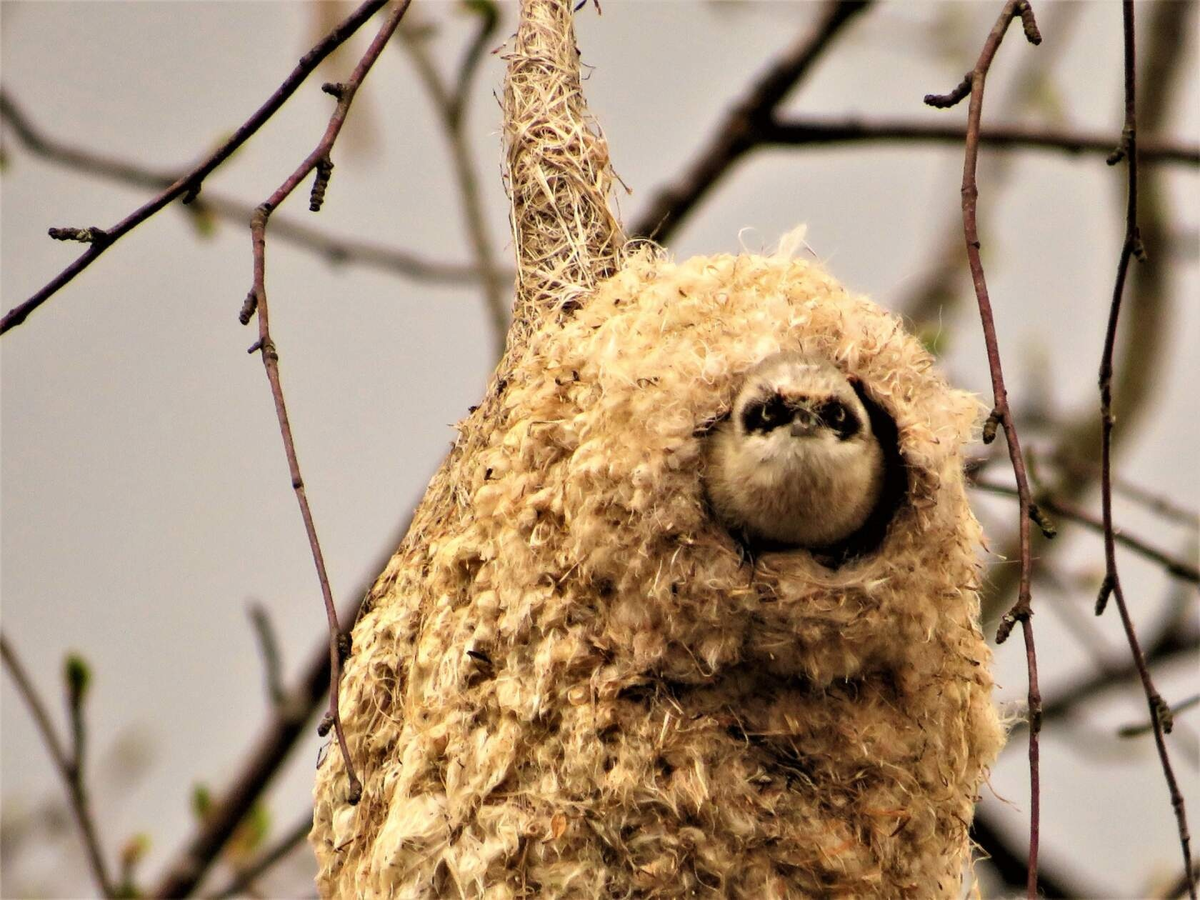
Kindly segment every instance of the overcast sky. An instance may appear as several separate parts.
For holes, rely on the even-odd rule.
[[[96,672],[88,710],[95,808],[110,859],[129,835],[146,831],[154,841],[144,874],[154,877],[192,827],[188,796],[194,782],[226,784],[266,714],[262,667],[245,611],[252,599],[269,608],[292,676],[322,638],[324,616],[260,361],[244,352],[256,336],[236,320],[251,279],[248,229],[223,221],[206,237],[175,207],[133,232],[0,344],[3,629],[58,712],[62,655],[78,649]],[[306,484],[338,599],[364,584],[449,445],[453,425],[478,398],[493,361],[479,294],[330,263],[276,239],[268,249],[272,322]],[[158,168],[179,168],[208,152],[260,104],[314,39],[313,8],[299,3],[4,3],[0,4],[4,86],[49,135]],[[928,266],[958,212],[961,148],[867,147],[761,151],[734,171],[671,242],[676,256],[763,248],[803,221],[813,250],[846,285],[896,309]],[[1095,400],[1095,374],[1122,227],[1122,173],[1097,159],[1029,152],[1015,157],[1002,193],[982,184],[985,260],[1015,404],[1046,395],[1064,416]],[[626,222],[635,219],[653,191],[687,162],[746,83],[814,17],[811,3],[606,2],[577,13],[588,95],[629,193],[618,201]],[[1057,722],[1043,741],[1043,854],[1098,896],[1139,896],[1151,872],[1170,877],[1180,866],[1173,820],[1150,740],[1117,742],[1115,728],[1145,713],[1133,690],[1095,706],[1083,729]],[[386,52],[354,105],[323,212],[312,217],[301,195],[279,213],[343,236],[371,238],[441,261],[470,262],[444,136],[400,44]],[[938,114],[921,106],[924,93],[949,90],[971,64],[1000,3],[888,4],[860,18],[786,106],[791,113],[901,117],[962,123],[965,109]],[[989,82],[989,110],[1015,120],[1120,133],[1120,5],[1039,3],[1044,44],[1036,49],[1010,35]],[[1170,325],[1160,349],[1166,373],[1119,462],[1127,478],[1196,508],[1200,315],[1196,244],[1200,188],[1195,169],[1172,168],[1165,179],[1176,237],[1172,257]],[[0,289],[6,309],[33,293],[81,250],[46,237],[47,226],[111,226],[148,196],[35,159],[6,133],[0,216]],[[256,138],[205,183],[205,191],[261,203],[317,141],[332,107],[320,81],[345,77],[354,60],[314,77]],[[1045,694],[1096,664],[1052,604],[1086,615],[1103,566],[1100,542],[1065,526],[1058,566],[1066,591],[1039,590],[1037,624]],[[0,679],[0,798],[8,824],[62,794],[27,713],[6,675]],[[485,59],[468,118],[493,236],[508,259],[507,210],[499,176],[499,56]],[[62,896],[90,893],[85,870],[58,862],[76,843],[71,832],[59,843],[24,848],[4,877],[5,897],[35,890]],[[986,395],[991,390],[972,302],[946,309],[944,366],[957,384]],[[1029,797],[1023,740],[996,766],[984,803],[1021,835]],[[268,798],[280,830],[304,812],[320,740],[313,733],[303,741]],[[1138,623],[1153,622],[1171,585],[1155,567],[1122,553],[1122,569]],[[1179,35],[1191,43],[1169,133],[1195,143],[1200,129],[1194,34]],[[469,23],[449,2],[422,2],[411,11],[441,25],[436,46],[450,72]],[[1121,523],[1174,552],[1194,552],[1195,535],[1122,502]],[[1005,112],[1005,89],[1036,53],[1054,59],[1035,104]],[[1194,712],[1172,743],[1197,832],[1200,828]],[[1024,652],[1015,639],[997,653],[1000,703],[1024,697]],[[1197,691],[1193,671],[1163,671],[1162,692],[1175,702]],[[989,534],[1007,534],[1016,510],[1003,502],[979,509]],[[1111,659],[1123,659],[1117,617],[1110,614],[1096,626]],[[502,36],[514,28],[514,7],[505,4]],[[281,872],[276,891],[305,883]]]

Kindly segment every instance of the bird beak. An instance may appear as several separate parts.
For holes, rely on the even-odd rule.
[[[814,435],[817,430],[819,423],[816,417],[804,408],[796,412],[790,427],[790,432],[793,437],[808,437]]]

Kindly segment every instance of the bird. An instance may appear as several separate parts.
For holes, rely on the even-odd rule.
[[[886,457],[863,401],[846,375],[825,359],[795,351],[782,351],[766,357],[746,372],[729,414],[706,435],[704,481],[710,505],[718,520],[730,531],[752,543],[818,551],[834,547],[850,538],[866,524],[884,492]]]

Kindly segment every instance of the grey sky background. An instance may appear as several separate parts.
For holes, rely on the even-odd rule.
[[[260,361],[244,352],[257,335],[236,320],[251,279],[249,229],[222,221],[207,239],[173,206],[128,236],[0,344],[0,616],[57,715],[62,655],[78,649],[95,669],[89,711],[93,802],[110,859],[129,835],[146,831],[154,842],[142,872],[152,879],[193,827],[188,795],[197,780],[219,789],[237,769],[267,711],[262,668],[245,609],[256,598],[272,612],[290,677],[323,638],[324,616]],[[478,399],[493,360],[478,290],[428,285],[323,260],[276,239],[268,244],[268,291],[293,429],[335,592],[340,602],[367,579],[450,443],[453,423]],[[315,39],[312,7],[302,3],[0,2],[0,80],[49,135],[163,169],[186,165],[208,152],[263,101]],[[670,245],[676,256],[764,248],[801,221],[812,249],[845,284],[894,309],[931,262],[959,208],[960,147],[866,147],[760,151],[726,178]],[[1031,152],[1015,156],[1003,191],[981,181],[985,259],[1014,404],[1047,396],[1064,419],[1091,402],[1122,224],[1123,174],[1095,158]],[[618,198],[625,221],[632,221],[657,187],[681,170],[749,80],[813,18],[813,4],[608,1],[576,15],[589,101],[610,142],[615,168],[633,193]],[[1133,689],[1092,705],[1085,720],[1057,724],[1043,737],[1043,857],[1099,896],[1142,897],[1152,873],[1170,879],[1180,868],[1175,827],[1151,741],[1117,741],[1115,728],[1145,714]],[[443,261],[470,262],[444,136],[399,42],[381,58],[353,108],[323,212],[311,216],[303,189],[279,213],[340,235],[368,237]],[[1000,3],[888,3],[860,18],[786,105],[792,113],[905,117],[962,124],[966,109],[938,114],[921,106],[924,93],[948,91],[972,63]],[[1195,169],[1171,168],[1166,181],[1175,239],[1169,248],[1172,298],[1166,376],[1118,462],[1128,479],[1198,507],[1199,184]],[[1006,87],[1036,53],[1055,57],[1038,102],[1002,119],[1120,133],[1121,17],[1117,2],[1035,3],[1046,42],[1035,50],[1013,33],[999,51],[984,112],[1001,118]],[[0,209],[0,289],[5,309],[25,299],[81,251],[45,237],[49,225],[112,225],[148,195],[36,160],[6,133]],[[332,106],[319,83],[344,77],[376,26],[369,22],[337,68],[319,72],[204,189],[258,204],[316,144]],[[1054,604],[1088,615],[1103,568],[1101,542],[1064,524],[1056,565],[1067,590],[1038,589],[1036,622],[1045,694],[1096,665]],[[0,801],[9,826],[62,793],[27,713],[6,676],[0,679]],[[488,56],[476,84],[469,119],[493,237],[508,259],[507,204],[499,179],[500,57]],[[0,887],[4,895],[91,896],[72,831],[22,848]],[[959,386],[991,395],[973,297],[946,311],[944,368]],[[1023,737],[997,764],[983,803],[1022,835],[1029,797]],[[304,812],[320,739],[310,734],[270,792],[269,804],[280,831]],[[1154,622],[1171,585],[1152,565],[1122,553],[1122,573],[1138,623]],[[435,47],[450,72],[471,26],[450,2],[417,2],[411,14],[440,25]],[[1196,142],[1200,126],[1194,33],[1179,35],[1190,47],[1168,134]],[[1119,502],[1119,521],[1174,552],[1194,553],[1195,534]],[[1200,829],[1195,712],[1171,739],[1196,834]],[[1024,652],[1016,637],[996,653],[1002,704],[1024,697]],[[1011,529],[1016,508],[1002,501],[976,504],[994,539]],[[1181,666],[1159,675],[1169,701],[1196,693],[1196,672]],[[1125,658],[1118,620],[1112,613],[1096,624],[1111,660]],[[307,891],[302,860],[280,872],[274,891]],[[514,5],[504,4],[503,37],[515,28]],[[1052,430],[1026,440],[1047,447]]]

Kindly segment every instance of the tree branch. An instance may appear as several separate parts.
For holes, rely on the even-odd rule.
[[[83,770],[82,699],[85,685],[81,684],[71,689],[72,748],[69,753],[61,743],[47,710],[18,656],[5,635],[0,631],[0,655],[18,691],[28,708],[66,790],[72,814],[78,828],[93,877],[104,897],[111,898],[117,895],[106,864],[92,815]]]
[[[419,281],[442,285],[473,285],[479,282],[482,273],[472,266],[431,261],[395,247],[359,239],[336,237],[293,219],[277,217],[272,222],[272,235],[321,255],[333,264],[350,263],[380,270]],[[113,182],[156,190],[167,188],[179,179],[179,173],[157,170],[60,141],[42,133],[8,91],[0,89],[0,118],[12,128],[22,146],[37,157],[81,173],[99,176]],[[207,190],[188,207],[197,214],[208,212],[243,227],[255,210],[251,205]],[[512,269],[501,272],[504,277],[511,277]]]
[[[709,143],[678,179],[658,191],[630,231],[630,235],[651,238],[662,243],[679,227],[687,216],[737,160],[759,143],[761,130],[787,95],[808,73],[849,21],[869,6],[871,2],[835,2],[824,3],[817,25],[779,56],[733,107],[713,133]]]
[[[1132,285],[1134,294],[1124,313],[1125,325],[1119,336],[1121,357],[1132,364],[1117,366],[1114,400],[1116,414],[1126,427],[1113,433],[1114,454],[1141,418],[1154,408],[1155,393],[1170,358],[1160,351],[1170,327],[1170,289],[1167,266],[1161,253],[1140,265]],[[1178,40],[1178,34],[1187,33],[1195,4],[1166,2],[1153,5],[1146,57],[1148,74],[1143,81],[1154,86],[1139,97],[1139,118],[1143,127],[1162,128],[1178,94],[1179,75],[1187,70],[1181,61],[1187,44]],[[1055,425],[1055,445],[1044,458],[1090,460],[1085,466],[1063,467],[1050,487],[1056,500],[1079,503],[1099,478],[1099,462],[1089,462],[1098,449],[1096,435],[1100,427],[1098,409],[1090,403],[1081,413]],[[1142,236],[1156,246],[1167,240],[1168,222],[1162,169],[1157,169],[1141,180],[1139,200]],[[1010,604],[1020,576],[1018,566],[997,566],[985,586],[982,608],[984,626],[997,621]],[[1004,540],[996,554],[1002,559],[1015,559],[1019,552],[1016,540]],[[1036,531],[1033,551],[1041,558],[1052,550]]]
[[[1124,685],[1137,677],[1138,671],[1135,662],[1131,660],[1123,665],[1104,665],[1064,689],[1055,692],[1054,696],[1044,703],[1043,718],[1048,721],[1065,717],[1073,712],[1084,702],[1115,687]],[[1195,654],[1200,648],[1200,635],[1195,632],[1187,633],[1171,620],[1162,628],[1157,639],[1146,648],[1145,658],[1148,665],[1172,662]],[[1027,725],[1019,721],[1014,724],[1013,735]]]
[[[1030,516],[1032,501],[1023,457],[1005,386],[991,305],[981,260],[976,217],[978,190],[976,179],[984,86],[995,54],[1011,22],[1020,17],[1027,40],[1036,45],[1042,41],[1028,0],[1008,0],[985,42],[975,67],[949,95],[926,95],[925,103],[938,108],[947,108],[970,96],[965,143],[965,157],[961,190],[964,232],[968,260],[980,313],[993,389],[993,409],[984,427],[984,443],[990,443],[999,427],[1003,428],[1016,481],[1019,503],[1020,573],[1017,602],[1002,620],[997,636],[998,644],[1005,640],[1016,622],[1021,622],[1026,650],[1028,685],[1029,754],[1031,791],[1027,893],[1030,900],[1036,900],[1038,887],[1037,868],[1040,822],[1039,747],[1038,738],[1041,722],[1041,704],[1033,630],[1030,587],[1032,562],[1030,539]]]
[[[872,143],[943,143],[961,145],[965,138],[965,131],[956,127],[917,121],[849,118],[835,119],[803,119],[764,122],[759,142],[770,145],[802,146],[806,145]],[[1057,151],[1072,154],[1089,154],[1107,156],[1112,150],[1111,137],[1101,133],[1083,133],[1009,125],[996,125],[980,131],[979,144],[995,149],[1036,149]],[[1156,142],[1145,142],[1138,148],[1142,160],[1200,166],[1200,147],[1164,140]]]
[[[271,197],[257,208],[251,227],[254,256],[254,284],[241,313],[246,324],[256,311],[259,318],[259,339],[250,349],[260,351],[271,390],[292,480],[313,555],[329,625],[329,635],[325,652],[309,667],[303,686],[306,696],[328,690],[329,712],[345,761],[349,784],[349,801],[355,804],[361,795],[361,784],[355,775],[338,713],[338,692],[343,652],[348,652],[349,630],[340,626],[311,511],[303,485],[280,382],[277,351],[270,335],[265,280],[265,231],[270,215],[310,172],[319,170],[309,208],[318,208],[331,167],[330,154],[358,88],[409,7],[410,0],[404,0],[391,11],[347,82],[324,87],[338,102],[320,143]],[[301,702],[281,704],[237,781],[165,875],[154,895],[161,897],[185,896],[190,893],[283,761],[308,715]]]
[[[344,42],[368,19],[385,4],[385,0],[368,0],[305,54],[283,83],[253,115],[219,148],[198,166],[179,178],[152,199],[109,229],[93,229],[97,234],[84,253],[26,301],[11,309],[0,320],[0,335],[21,324],[35,310],[92,263],[119,239],[180,196],[188,203],[199,193],[204,179],[227,159],[267,121],[285,103],[323,59]]]
[[[1197,897],[1184,799],[1179,789],[1163,734],[1171,730],[1172,722],[1169,708],[1154,685],[1127,606],[1117,566],[1112,504],[1112,433],[1115,423],[1112,407],[1113,359],[1124,287],[1131,259],[1145,256],[1138,227],[1138,159],[1135,76],[1135,25],[1133,0],[1123,0],[1125,120],[1120,145],[1109,158],[1111,164],[1124,159],[1127,164],[1127,193],[1125,235],[1118,263],[1098,378],[1101,414],[1101,491],[1106,573],[1096,607],[1096,614],[1101,615],[1110,596],[1115,600],[1134,663],[1146,697],[1157,749],[1177,824],[1189,895],[1193,900]]]
[[[962,230],[961,207],[940,224],[926,244],[936,250],[893,305],[912,323],[912,330],[939,356],[942,337],[953,327],[970,294],[968,262],[959,248]],[[1009,119],[1018,118],[1035,105],[1053,79],[1058,58],[1051,54],[1036,54],[1027,58],[1005,87],[999,91],[994,88],[989,101],[995,100],[991,108],[997,115]],[[1045,11],[1048,30],[1054,33],[1059,47],[1068,47],[1079,20],[1083,6],[1069,4],[1055,4]],[[982,175],[991,185],[991,192],[998,197],[1005,189],[1020,157],[1013,153],[990,154],[982,160]],[[977,227],[987,230],[987,215],[995,215],[994,207],[978,210]]]
[[[328,620],[331,663],[329,717],[343,755],[349,784],[348,800],[353,806],[361,796],[361,783],[355,773],[339,714],[338,699],[342,656],[349,651],[343,644],[331,588],[299,466],[280,378],[277,349],[270,334],[265,275],[266,231],[270,215],[309,174],[316,172],[310,199],[310,211],[319,211],[332,169],[331,152],[359,87],[399,24],[411,1],[402,0],[389,14],[348,80],[338,84],[327,84],[322,88],[338,100],[325,132],[315,148],[269,198],[257,208],[251,222],[254,269],[253,286],[239,316],[245,325],[257,311],[259,339],[250,349],[260,353],[272,395],[292,481],[311,549]]]
[[[1200,569],[1195,565],[1153,546],[1146,541],[1122,530],[1117,530],[1114,535],[1116,542],[1143,557],[1161,566],[1169,574],[1189,583],[1200,584]],[[1074,522],[1100,534],[1104,534],[1105,528],[1103,521],[1090,513],[1057,500],[1047,493],[1039,493],[1036,503],[1038,508],[1060,518]],[[1007,497],[1017,497],[1016,488],[982,479],[974,479],[970,481],[972,487],[984,492]]]
[[[480,281],[480,271],[473,266],[434,262],[399,248],[360,239],[337,238],[291,218],[276,217],[271,223],[271,234],[325,257],[331,264],[352,263],[435,284],[474,284]],[[7,91],[0,89],[0,118],[10,126],[24,148],[39,158],[73,170],[123,184],[160,190],[171,185],[181,177],[177,172],[164,172],[63,142],[41,131]],[[189,205],[196,213],[207,212],[244,226],[254,212],[253,206],[223,195],[206,191]],[[512,270],[504,270],[503,277],[511,277]]]

